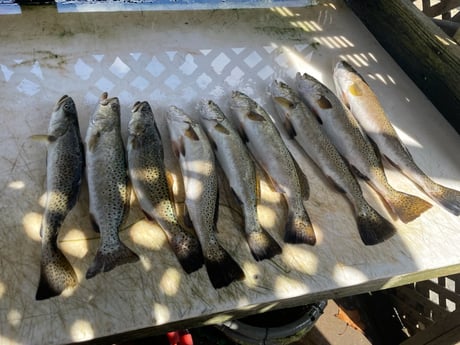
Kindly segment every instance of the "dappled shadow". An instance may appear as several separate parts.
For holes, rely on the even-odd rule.
[[[417,162],[431,176],[459,188],[458,137],[414,87],[350,12],[338,2],[322,4],[312,8],[163,13],[99,13],[57,15],[52,8],[24,9],[22,16],[2,18],[0,34],[4,48],[0,56],[0,78],[4,91],[0,95],[3,130],[0,134],[2,146],[0,183],[2,187],[0,227],[0,343],[67,343],[102,338],[101,342],[109,342],[108,336],[125,333],[124,337],[158,333],[171,329],[216,323],[247,314],[402,284],[408,281],[437,275],[437,269],[458,271],[459,220],[437,206],[407,226],[397,221],[398,234],[378,246],[364,247],[359,237],[349,203],[329,183],[310,160],[299,152],[295,154],[310,183],[311,195],[306,205],[319,240],[315,246],[283,244],[283,254],[269,261],[257,262],[251,256],[242,232],[242,219],[228,192],[222,193],[217,238],[245,271],[246,279],[219,290],[213,290],[204,268],[187,276],[183,273],[159,226],[146,220],[135,202],[120,238],[141,256],[141,262],[122,266],[88,281],[83,278],[100,240],[91,229],[88,213],[88,192],[84,186],[77,205],[65,220],[59,244],[77,272],[78,286],[59,297],[37,303],[34,299],[39,272],[40,245],[38,233],[43,209],[39,201],[45,189],[45,148],[26,140],[31,134],[45,133],[54,101],[64,93],[71,95],[76,103],[83,134],[101,91],[120,96],[123,134],[126,138],[131,105],[138,100],[148,100],[153,108],[164,141],[166,166],[173,176],[180,177],[180,171],[172,154],[164,118],[167,107],[174,103],[196,117],[195,105],[201,97],[213,99],[228,114],[230,91],[236,89],[246,93],[274,113],[266,88],[275,77],[292,83],[296,72],[308,72],[332,88],[332,67],[337,57],[347,59],[358,67],[388,109],[388,114]],[[286,211],[279,195],[263,181],[260,211],[262,224],[278,242],[282,243]],[[416,187],[393,169],[388,169],[390,183],[396,188],[424,197]],[[364,195],[373,206],[387,216],[378,196],[363,183]],[[178,205],[183,201],[183,190],[176,189]]]

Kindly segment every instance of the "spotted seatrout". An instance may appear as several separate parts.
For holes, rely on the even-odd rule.
[[[64,289],[75,286],[77,282],[76,275],[71,265],[57,245],[58,232],[66,216],[76,203],[84,170],[84,151],[81,138],[76,108],[72,98],[66,95],[57,102],[52,113],[48,131],[48,135],[33,136],[34,139],[45,140],[47,144],[47,192],[46,203],[40,231],[42,238],[40,269],[40,279],[36,295],[37,301],[60,295]]]
[[[218,188],[214,157],[210,143],[198,123],[190,119],[184,111],[173,106],[168,109],[167,121],[174,153],[178,158],[184,181],[186,204],[188,214],[200,241],[203,252],[205,264],[209,278],[215,289],[224,287],[236,280],[244,279],[244,273],[240,267],[218,242],[216,235],[216,227],[218,208]]]
[[[120,107],[118,97],[108,98],[107,93],[103,93],[97,108],[91,117],[86,137],[87,176],[88,180],[90,211],[90,216],[96,231],[100,232],[100,244],[95,257],[86,274],[87,279],[92,278],[99,273],[109,271],[120,265],[140,260],[138,256],[119,240],[119,230],[125,219],[129,208],[128,176],[123,143],[120,130]]]
[[[377,146],[381,154],[383,155],[404,174],[419,186],[430,197],[456,216],[460,215],[460,192],[443,186],[436,183],[425,174],[417,165],[414,161],[410,153],[398,136],[394,128],[388,119],[386,114],[376,95],[358,72],[345,61],[339,61],[334,68],[334,80],[337,91],[342,100],[350,109],[352,114],[358,121],[365,132]]]
[[[307,180],[292,157],[270,117],[262,107],[242,92],[233,91],[230,107],[239,125],[239,131],[249,150],[270,178],[277,191],[283,194],[288,206],[288,219],[285,228],[284,241],[288,243],[305,243],[315,245],[316,237],[308,214],[303,203],[308,197],[309,188]]]
[[[287,84],[275,80],[271,86],[271,92],[277,111],[284,121],[284,125],[289,136],[297,142],[328,178],[345,194],[352,204],[355,211],[358,229],[363,243],[367,245],[373,245],[379,243],[392,236],[395,231],[394,226],[372,208],[364,198],[360,186],[337,150],[321,128],[317,119],[314,115]]]
[[[380,157],[376,153],[372,144],[362,133],[357,121],[345,106],[329,88],[310,75],[297,73],[296,78],[296,84],[300,97],[320,120],[322,128],[339,152],[358,175],[364,178],[381,196],[385,200],[392,210],[403,222],[407,223],[417,218],[424,212],[433,206],[420,198],[396,190],[388,183]]]
[[[255,165],[239,135],[219,107],[212,101],[203,101],[200,107],[201,123],[213,145],[214,151],[219,162],[224,171],[231,188],[234,194],[242,207],[244,217],[246,238],[253,256],[257,261],[271,258],[281,252],[281,248],[278,244],[264,228],[260,225],[257,210],[257,192],[258,188]]]
[[[164,163],[164,154],[162,141],[150,105],[146,102],[138,102],[133,106],[131,119],[128,126],[129,135],[127,145],[127,156],[130,179],[135,193],[142,209],[146,214],[148,218],[156,220],[165,233],[172,249],[184,270],[188,273],[195,271],[203,265],[203,257],[200,244],[197,238],[181,227],[177,219],[175,208],[172,201]]]

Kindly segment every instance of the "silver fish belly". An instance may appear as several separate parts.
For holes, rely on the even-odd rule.
[[[156,221],[164,231],[171,247],[185,272],[190,273],[195,271],[203,265],[203,257],[200,244],[197,238],[182,227],[178,222],[174,205],[171,198],[164,162],[163,144],[150,105],[146,102],[137,102],[132,109],[132,117],[128,126],[129,133],[127,147],[127,155],[129,175],[135,194],[140,205],[147,217]]]
[[[207,138],[198,123],[190,119],[184,111],[172,105],[168,111],[167,121],[174,153],[178,157],[181,170],[184,180],[185,194],[186,198],[185,202],[189,216],[200,241],[203,252],[205,265],[211,282],[215,289],[227,286],[234,281],[244,279],[244,273],[240,267],[218,242],[215,234],[218,208],[218,189],[214,158],[214,154]]]
[[[409,151],[400,139],[388,118],[378,98],[360,74],[350,65],[344,61],[339,61],[334,68],[334,81],[339,94],[343,102],[347,105],[366,133],[376,145],[381,153],[383,155],[404,174],[419,186],[428,195],[447,210],[456,216],[460,215],[460,191],[445,187],[435,182],[420,169],[413,159]]]
[[[266,111],[252,99],[243,93],[234,90],[230,106],[234,116],[239,125],[239,131],[250,151],[270,178],[277,191],[283,195],[288,206],[288,219],[285,228],[284,241],[288,243],[305,243],[314,245],[316,241],[316,236],[308,214],[303,203],[308,197],[308,182],[289,152],[280,135]]]
[[[321,127],[340,153],[348,162],[358,176],[363,177],[384,200],[390,208],[403,222],[407,223],[419,217],[422,213],[431,208],[431,204],[417,197],[396,190],[388,183],[380,156],[377,155],[371,142],[362,134],[361,129],[357,121],[346,107],[330,89],[310,75],[297,73],[296,78],[296,84],[300,96],[313,113],[321,119]]]
[[[40,279],[36,295],[37,300],[47,299],[61,294],[66,288],[75,286],[77,282],[77,277],[70,263],[60,250],[57,244],[58,232],[66,216],[76,203],[84,170],[84,152],[75,105],[71,97],[63,96],[57,103],[52,114],[46,139],[48,143],[47,154],[47,198],[40,231],[42,238],[42,254],[40,262]]]
[[[335,147],[323,131],[316,117],[306,106],[288,85],[275,80],[271,86],[271,94],[279,115],[283,118],[286,130],[291,138],[295,140],[322,171],[336,185],[338,190],[343,192],[351,202],[354,208],[359,233],[364,244],[371,245],[379,243],[392,236],[395,231],[394,226],[373,209],[364,198],[360,186]]]
[[[140,257],[119,240],[119,232],[129,209],[129,201],[128,178],[124,149],[120,129],[120,107],[118,98],[109,98],[105,92],[101,98],[96,110],[91,117],[86,137],[87,172],[89,192],[90,214],[95,229],[100,233],[100,243],[95,257],[86,274],[87,280],[102,272],[107,272],[120,265],[137,261]]]
[[[271,258],[281,252],[281,248],[266,230],[260,225],[257,212],[257,182],[255,165],[239,135],[219,107],[212,101],[202,101],[200,108],[200,117],[201,123],[213,145],[216,156],[226,176],[232,190],[242,207],[244,218],[246,238],[253,256],[257,261]]]

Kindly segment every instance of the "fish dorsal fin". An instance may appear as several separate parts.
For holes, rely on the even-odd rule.
[[[172,148],[174,155],[178,158],[181,156],[185,156],[185,146],[183,141],[183,137],[179,137],[181,138],[178,140],[172,140]]]
[[[282,106],[287,107],[290,109],[294,109],[296,105],[291,101],[283,97],[277,96],[273,98],[276,102]]]
[[[251,121],[256,121],[261,122],[266,121],[265,117],[264,117],[258,113],[252,110],[250,111],[249,111],[247,115],[248,119],[253,120]]]
[[[356,83],[352,83],[349,87],[349,92],[354,96],[362,96],[363,94],[362,90],[360,88]]]
[[[248,143],[249,141],[249,139],[246,133],[242,124],[240,122],[237,129],[239,134],[241,138],[244,143]]]
[[[288,115],[286,115],[284,121],[283,120],[283,125],[290,139],[292,139],[297,136],[296,130],[292,124]]]
[[[328,98],[323,95],[321,95],[319,99],[316,102],[321,109],[331,109],[332,107],[332,105]]]
[[[219,123],[215,125],[215,129],[219,132],[226,135],[229,135],[230,133],[227,128],[222,125],[222,124]]]
[[[199,137],[196,132],[191,125],[190,125],[185,131],[184,133],[186,137],[194,141],[198,141],[200,140]]]

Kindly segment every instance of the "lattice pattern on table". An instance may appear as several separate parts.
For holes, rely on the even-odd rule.
[[[201,95],[217,98],[235,88],[251,93],[257,85],[269,83],[272,77],[293,77],[297,71],[289,66],[286,49],[273,45],[254,47],[237,47],[225,49],[200,49],[193,52],[179,51],[166,51],[159,53],[133,52],[129,53],[97,54],[81,56],[65,62],[67,83],[78,83],[81,90],[85,90],[85,100],[89,103],[95,103],[102,92],[106,91],[119,97],[121,101],[131,103],[141,98],[160,103],[173,99],[181,104],[190,102]],[[37,96],[47,88],[47,72],[51,69],[41,67],[46,63],[48,67],[51,62],[45,52],[39,52],[33,63],[18,59],[10,61],[0,61],[0,79],[11,85],[21,94],[29,96]],[[314,48],[306,43],[293,46],[289,54],[296,54],[307,61]],[[52,63],[59,65],[59,60]]]
[[[391,298],[402,322],[409,332],[412,335],[427,328],[435,322],[442,320],[456,310],[460,309],[460,274],[450,276],[440,277],[407,285],[392,289],[386,290]]]
[[[460,7],[460,0],[411,0],[428,16],[434,18],[439,16],[443,19],[449,20],[452,19],[460,21],[460,17],[459,13]]]

